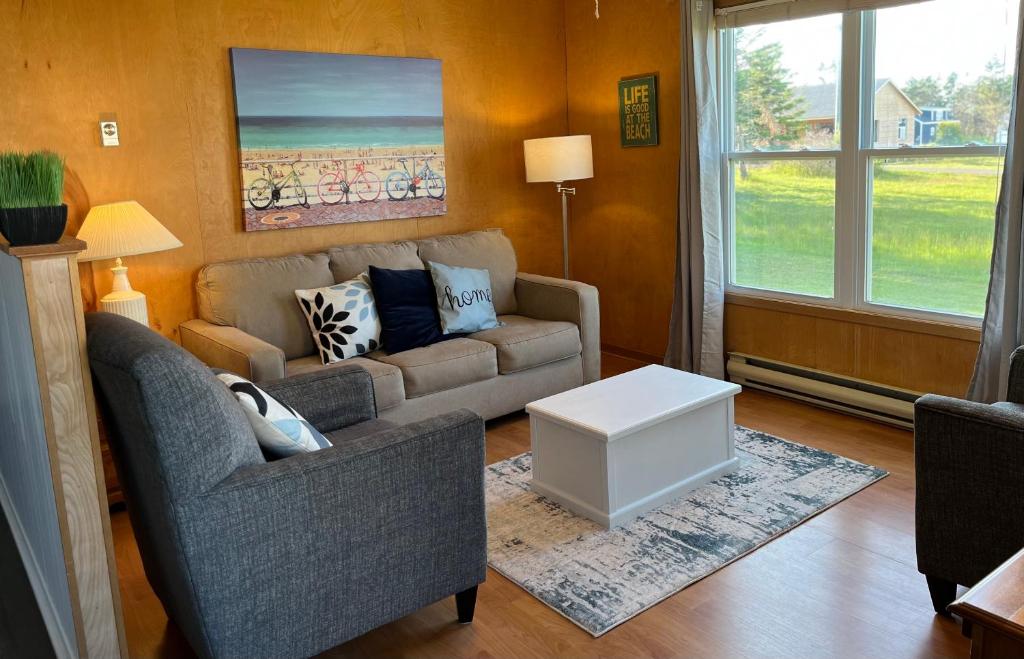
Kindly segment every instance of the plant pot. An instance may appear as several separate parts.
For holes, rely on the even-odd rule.
[[[0,232],[7,239],[11,246],[21,246],[45,244],[58,242],[62,235],[67,223],[67,207],[64,203],[59,206],[19,208],[0,208]]]

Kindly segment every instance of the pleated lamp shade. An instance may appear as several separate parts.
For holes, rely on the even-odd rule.
[[[79,255],[79,261],[94,261],[162,251],[181,247],[182,243],[137,201],[126,201],[95,206],[91,208],[77,236],[87,243],[87,249]]]

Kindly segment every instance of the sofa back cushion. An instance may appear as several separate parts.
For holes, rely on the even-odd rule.
[[[202,319],[214,324],[234,326],[283,350],[287,359],[294,359],[313,354],[315,349],[306,319],[295,297],[295,290],[326,287],[335,284],[326,253],[252,259],[210,264],[201,269],[197,283],[199,314]]]
[[[417,241],[420,259],[424,262],[432,261],[452,266],[485,269],[489,271],[494,307],[497,314],[515,313],[517,307],[514,293],[517,268],[516,255],[511,242],[499,228],[460,234],[434,237]]]
[[[367,272],[370,265],[380,268],[396,270],[411,269],[424,269],[424,265],[417,254],[417,245],[409,240],[400,242],[350,245],[336,247],[329,249],[330,268],[337,284],[352,279],[361,274]]]

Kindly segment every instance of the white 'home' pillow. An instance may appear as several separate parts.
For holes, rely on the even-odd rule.
[[[281,458],[300,453],[315,451],[332,445],[329,441],[295,410],[274,398],[245,378],[229,373],[219,373],[216,377],[227,385],[241,405],[260,445],[271,456]]]
[[[305,314],[322,362],[325,365],[373,351],[379,347],[381,328],[372,291],[365,272],[352,279],[329,287],[294,291]]]

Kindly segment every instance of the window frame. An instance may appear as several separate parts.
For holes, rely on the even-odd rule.
[[[841,13],[841,61],[837,83],[840,87],[837,128],[840,132],[839,149],[801,149],[778,151],[753,150],[741,151],[734,149],[735,47],[735,28],[717,29],[719,99],[723,236],[723,262],[727,293],[872,313],[881,315],[977,328],[981,326],[982,318],[956,313],[913,308],[870,301],[872,262],[871,237],[873,200],[871,163],[874,158],[931,158],[1005,155],[1006,145],[919,146],[909,145],[877,147],[873,144],[874,108],[875,10],[852,10]],[[734,192],[732,166],[742,161],[775,160],[835,159],[834,271],[833,294],[832,298],[746,286],[735,283]]]

